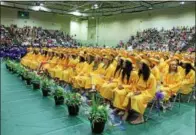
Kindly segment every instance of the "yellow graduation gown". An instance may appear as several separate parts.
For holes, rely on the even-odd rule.
[[[156,90],[156,79],[152,73],[151,73],[147,81],[145,81],[143,80],[143,76],[140,76],[139,80],[137,82],[136,86],[136,90],[141,91],[141,94],[137,95],[131,96],[131,109],[132,109],[141,114],[144,114],[146,108],[148,103],[154,98]]]
[[[111,78],[112,80],[113,74],[114,76],[115,69],[116,67],[112,64],[110,64],[108,68],[105,70],[104,70],[103,74],[100,74],[100,75],[93,78],[92,79],[93,84],[97,85],[96,86],[96,90],[100,91],[98,92],[103,91],[101,86],[106,82],[108,82]]]
[[[25,66],[29,65],[27,63],[27,60],[28,62],[31,58],[32,60],[33,54],[34,56],[33,52],[30,52],[26,54],[21,60],[21,64]]]
[[[157,84],[159,84],[161,80],[160,81],[161,77],[160,79],[160,74],[159,70],[157,66],[156,66],[152,68],[151,71],[155,78],[156,78]]]
[[[180,93],[185,94],[189,94],[192,90],[193,86],[194,88],[195,82],[195,71],[193,70],[190,71],[186,76],[185,71],[184,69],[184,75],[182,79],[182,85],[180,91]]]
[[[164,61],[163,57],[160,61],[160,65],[159,63],[158,68],[160,72],[160,76],[161,78],[160,79],[162,80],[162,76],[168,71],[169,67],[168,63],[169,59],[165,61]]]
[[[126,106],[123,106],[124,101],[125,102],[129,102],[126,98],[126,95],[130,92],[134,92],[136,89],[136,84],[138,80],[139,79],[138,74],[136,71],[132,71],[129,81],[130,82],[127,82],[125,80],[127,79],[124,80],[126,83],[127,84],[123,84],[122,80],[120,83],[120,84],[117,85],[121,85],[125,88],[121,89],[120,90],[117,86],[114,90],[114,97],[113,106],[117,108],[122,109],[124,110]],[[126,101],[124,100],[126,99]]]
[[[54,78],[55,77],[55,73],[57,70],[57,72],[63,68],[63,66],[64,60],[60,58],[58,58],[56,64],[53,68],[49,69],[50,76]]]
[[[72,80],[72,78],[70,77],[74,76],[74,72],[73,68],[76,67],[77,63],[78,65],[79,60],[77,59],[70,58],[68,63],[68,67],[62,72],[62,77],[61,75],[62,79],[63,80],[68,83],[70,83]]]
[[[105,81],[105,82],[101,87],[100,91],[99,91],[102,97],[106,98],[104,99],[112,100],[113,95],[113,91],[118,85],[121,80],[121,71],[118,71],[118,73],[117,71],[114,77],[114,78],[111,79],[111,83],[110,81]]]
[[[59,78],[61,81],[62,77],[61,79],[62,73],[63,72],[65,65],[66,67],[68,63],[68,59],[62,59],[60,64],[56,67],[54,73],[54,77]]]
[[[38,68],[40,64],[45,58],[43,55],[39,54],[36,56],[37,58],[31,61],[30,68],[33,69],[38,69]]]
[[[98,69],[93,70],[83,78],[84,83],[84,87],[85,89],[89,89],[92,88],[93,83],[93,79],[95,79],[97,75],[103,72],[103,68],[104,64],[102,63],[100,63],[97,68]]]
[[[78,75],[73,78],[73,83],[75,88],[80,88],[78,87],[83,88],[85,87],[85,80],[88,79],[89,76],[88,76],[91,71],[92,71],[94,63],[93,62],[90,64],[89,64],[86,62],[85,62],[82,69]]]
[[[23,59],[22,63],[25,65],[23,66],[30,67],[31,63],[31,61],[34,61],[32,60],[36,58],[36,54],[33,53],[29,53],[29,55]]]
[[[55,66],[58,59],[59,58],[55,56],[50,60],[49,59],[48,63],[43,65],[43,70],[47,70],[50,71],[50,69],[51,69]]]
[[[182,78],[180,72],[175,73],[171,73],[167,72],[163,77],[163,81],[162,79],[163,84],[160,86],[160,90],[162,90],[164,92],[165,96],[165,100],[168,100],[170,97],[178,92],[181,86],[181,80]]]

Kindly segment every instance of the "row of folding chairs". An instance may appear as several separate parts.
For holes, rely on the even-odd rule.
[[[185,95],[183,95],[180,91],[180,89],[174,98],[172,103],[171,101],[171,105],[170,110],[174,110],[173,109],[176,105],[177,100],[178,102],[178,107],[180,108],[181,103],[182,99],[182,96],[186,96],[188,97],[187,102],[188,103],[190,103],[191,100],[195,100],[196,99],[195,97],[196,87],[193,87],[193,89],[189,94]],[[161,105],[160,101],[156,99],[156,98],[155,96],[151,102],[150,102],[148,106],[149,106],[149,110],[146,116],[145,122],[146,121],[148,121],[150,117],[151,119],[152,117],[153,108],[154,109],[156,109],[156,112],[159,117],[161,114],[161,108],[160,110]]]

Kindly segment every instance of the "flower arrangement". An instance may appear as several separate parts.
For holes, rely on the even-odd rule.
[[[64,93],[64,89],[62,87],[58,86],[57,85],[55,92],[54,91],[54,96],[55,104],[58,105],[64,104],[64,95],[63,97]]]
[[[38,74],[37,76],[37,73],[34,73],[32,77],[33,90],[34,89],[40,89],[40,82],[41,78]]]
[[[159,100],[163,100],[164,98],[164,94],[160,91],[156,92],[155,96],[156,94],[156,99]]]
[[[81,96],[79,93],[75,93],[67,92],[64,96],[65,100],[65,104],[66,104],[68,109],[69,115],[74,116],[78,115],[79,110],[79,106],[80,106],[82,101]]]
[[[41,84],[43,89],[48,89],[50,86],[50,80],[47,78],[42,78]]]
[[[159,110],[161,107],[162,106],[163,106],[164,95],[163,92],[159,91],[157,91],[155,95],[157,102],[157,106],[155,107]]]
[[[20,64],[18,64],[17,67],[17,73],[19,76],[23,76],[22,75],[25,69],[25,67],[24,67]]]
[[[46,77],[44,75],[41,79],[41,85],[43,96],[48,96],[48,95],[51,90],[51,88],[54,84],[54,82]]]
[[[35,74],[32,74],[32,80],[35,82],[40,82],[41,78],[37,73],[33,73]]]
[[[6,60],[6,68],[13,72],[14,73],[16,73],[20,65],[20,64],[14,61],[10,60]]]
[[[25,68],[22,73],[22,75],[24,79],[28,78],[28,70]]]
[[[102,133],[104,129],[105,125],[105,124],[108,119],[109,110],[108,110],[107,106],[100,104],[100,101],[93,96],[92,104],[89,115],[89,119],[91,123],[92,132],[95,133]]]
[[[20,58],[24,56],[27,52],[26,48],[22,47],[13,46],[9,47],[2,47],[0,50],[0,58],[5,58],[13,60],[20,60]]]
[[[90,111],[89,115],[89,119],[92,123],[97,122],[104,122],[104,124],[107,120],[108,116],[108,111],[106,107],[107,106],[101,105],[93,104]]]
[[[81,101],[82,103],[81,99],[81,95],[79,93],[75,93],[67,92],[67,94],[66,92],[64,96],[65,100],[65,104],[68,106],[76,106],[77,104],[77,106],[81,105]]]
[[[58,86],[57,87],[54,93],[54,96],[60,97],[64,95],[64,89],[62,87]]]

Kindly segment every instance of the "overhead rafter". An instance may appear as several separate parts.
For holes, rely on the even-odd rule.
[[[140,1],[92,1],[60,1],[54,2],[56,1],[50,2],[45,2],[41,1],[40,2],[45,4],[43,6],[51,10],[47,11],[47,12],[65,14],[71,14],[69,13],[78,10],[81,14],[80,18],[81,17],[94,16],[111,15],[123,13],[141,12],[143,11],[150,10],[150,8],[150,7],[154,7],[152,8],[151,9],[155,9],[170,8],[180,6],[179,2],[161,1],[154,2]],[[32,6],[36,6],[34,1],[22,2],[14,1],[10,1],[8,2],[3,2],[6,3],[10,3],[7,5],[2,5],[4,6],[8,6],[14,8],[27,9],[32,10],[31,8]],[[98,8],[92,8],[92,7],[95,3],[98,4]],[[191,4],[191,2],[185,2],[185,6],[187,4]]]

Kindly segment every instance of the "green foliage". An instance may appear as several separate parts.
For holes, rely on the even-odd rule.
[[[22,74],[24,78],[28,78],[28,72],[29,72],[26,68],[24,69]]]
[[[25,67],[24,67],[20,64],[18,64],[16,68],[17,74],[22,75],[25,69]]]
[[[82,104],[81,103],[81,95],[78,93],[73,93],[69,92],[64,95],[65,100],[65,104],[69,106],[74,106]]]
[[[89,115],[89,119],[92,123],[97,122],[106,122],[108,117],[108,110],[106,106],[101,104],[101,100],[99,98],[95,99],[94,95],[93,97],[92,104]]]
[[[26,77],[30,79],[34,79],[33,78],[35,75],[35,73],[31,71],[27,71],[27,76]]]
[[[5,62],[8,67],[11,68],[11,61],[10,60],[6,60],[6,62]]]
[[[42,86],[42,88],[47,89],[51,86],[50,85],[51,81],[47,78],[42,78],[41,84]]]
[[[54,93],[54,96],[60,97],[64,95],[64,89],[61,87],[57,86],[57,87]]]
[[[32,80],[35,82],[40,82],[41,78],[38,74],[37,76],[37,73],[34,73],[32,77]]]
[[[15,70],[17,63],[13,61],[9,60],[7,60],[6,63],[7,66],[12,69]]]

